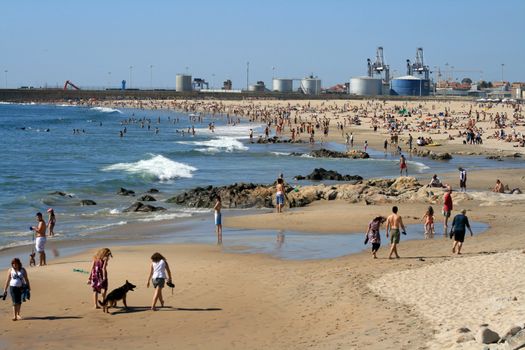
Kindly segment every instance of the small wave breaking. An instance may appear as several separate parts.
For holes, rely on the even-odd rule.
[[[180,141],[176,143],[182,144],[199,146],[203,146],[207,148],[200,148],[194,149],[197,151],[209,153],[215,153],[223,151],[228,152],[241,151],[245,151],[249,149],[241,142],[235,138],[229,137],[220,137],[215,139],[204,141]]]
[[[92,110],[104,113],[117,113],[122,114],[122,112],[120,110],[112,108],[106,107],[93,107],[89,109]]]
[[[186,164],[173,161],[161,155],[152,155],[151,159],[142,160],[132,163],[119,163],[105,167],[101,170],[106,171],[124,171],[129,173],[136,174],[146,177],[152,177],[157,179],[160,181],[166,181],[178,178],[193,178],[192,172],[199,170],[192,166]]]

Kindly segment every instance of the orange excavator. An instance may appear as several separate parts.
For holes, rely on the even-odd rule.
[[[70,86],[74,89],[76,90],[80,90],[80,88],[78,87],[69,80],[67,80],[64,85],[63,90],[67,90],[68,86]]]

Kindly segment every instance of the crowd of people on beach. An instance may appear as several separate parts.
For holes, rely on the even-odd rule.
[[[183,135],[196,136],[195,124],[204,122],[204,114],[211,116],[226,116],[228,125],[236,126],[241,122],[241,116],[254,123],[264,124],[264,138],[268,139],[272,133],[279,137],[288,133],[293,141],[304,139],[315,144],[316,138],[323,143],[333,131],[342,138],[347,148],[352,149],[357,145],[353,128],[361,125],[365,119],[375,131],[381,131],[391,138],[384,141],[385,153],[389,147],[400,155],[399,163],[400,175],[408,176],[408,167],[405,155],[401,153],[402,141],[406,144],[409,151],[413,150],[413,133],[448,133],[448,140],[453,140],[452,132],[457,130],[457,137],[464,138],[463,144],[483,144],[483,137],[496,139],[505,142],[517,142],[522,148],[525,144],[523,133],[516,131],[518,126],[523,126],[524,115],[521,105],[504,106],[509,112],[491,112],[492,105],[479,104],[467,113],[456,113],[447,107],[442,111],[437,111],[434,104],[423,103],[411,108],[398,104],[388,104],[384,101],[365,100],[357,106],[349,103],[338,104],[326,101],[316,105],[295,103],[270,106],[243,102],[227,104],[219,101],[112,101],[107,103],[113,107],[142,108],[150,110],[163,109],[193,113],[188,117],[193,126],[176,131]],[[388,217],[376,216],[368,225],[365,236],[365,244],[371,243],[372,255],[376,259],[381,245],[380,227],[386,223],[386,238],[390,240],[389,259],[400,258],[398,251],[401,235],[407,235],[406,228],[397,206],[392,206],[392,212]],[[452,216],[453,206],[451,186],[443,184],[436,173],[429,182],[430,187],[446,189],[443,198],[443,236],[453,239],[452,253],[460,255],[467,230],[474,235],[464,209],[454,216],[449,227],[449,221]],[[19,258],[13,258],[6,279],[3,298],[10,294],[13,304],[13,321],[21,319],[20,313],[22,302],[30,298],[31,287],[28,274]],[[102,248],[95,254],[87,281],[93,290],[93,307],[98,308],[105,305],[108,291],[108,264],[112,254],[110,248]],[[155,288],[150,310],[157,310],[157,303],[164,307],[162,288],[172,285],[172,274],[166,258],[159,253],[151,255],[151,265],[146,284]],[[31,227],[35,237],[34,253],[38,253],[39,266],[47,265],[45,249],[46,239],[55,235],[56,215],[50,207],[47,226],[42,213],[36,213],[37,225]],[[120,137],[125,137],[131,124],[150,131],[153,125],[155,134],[160,132],[161,118],[137,118],[133,116],[121,122]],[[423,217],[425,239],[435,237],[435,214],[433,206],[428,206]],[[222,200],[218,195],[213,209],[217,243],[222,244]],[[277,213],[283,213],[286,193],[283,177],[278,177],[275,186],[275,193]],[[459,187],[461,192],[467,192],[467,171],[459,167]],[[436,145],[431,136],[417,136],[416,146]],[[498,178],[492,192],[505,193],[506,188]],[[488,117],[493,126],[493,132],[478,125]],[[168,124],[176,124],[180,122],[179,118],[168,118]],[[208,123],[208,130],[215,132],[215,122]],[[368,139],[362,143],[364,152],[368,150]],[[86,133],[83,129],[73,129],[74,134]],[[249,142],[253,142],[253,129],[250,129]]]

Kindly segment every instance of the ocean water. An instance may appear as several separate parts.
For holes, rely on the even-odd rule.
[[[290,156],[292,152],[308,152],[322,145],[294,144],[261,145],[248,143],[249,128],[254,129],[255,137],[262,133],[263,127],[244,121],[235,126],[227,125],[225,116],[205,116],[202,123],[193,124],[187,114],[170,111],[156,111],[29,104],[0,104],[0,136],[3,148],[0,177],[0,248],[31,243],[32,235],[28,228],[35,223],[34,215],[38,210],[44,213],[52,206],[57,214],[56,240],[78,239],[84,237],[95,237],[99,233],[130,222],[175,221],[196,216],[209,215],[210,210],[179,207],[163,202],[169,197],[196,186],[225,185],[237,182],[271,183],[282,172],[289,184],[309,184],[292,180],[293,176],[308,174],[317,167],[365,177],[393,177],[398,175],[398,157],[371,150],[371,160],[330,159]],[[426,158],[408,157],[409,170],[413,174],[438,173],[454,171],[461,165],[471,170],[475,169],[503,167],[525,167],[522,160],[490,161],[482,157],[456,158],[446,162],[432,161]],[[149,188],[157,188],[161,193],[152,195],[159,200],[150,204],[166,207],[167,211],[159,213],[122,213],[125,209]],[[131,118],[138,119],[145,117],[151,119],[150,130],[139,123],[122,124]],[[124,197],[116,194],[120,187],[135,190],[137,197]],[[328,142],[323,147],[338,150],[345,149],[343,145]],[[95,200],[96,206],[81,206],[80,201],[86,199]],[[210,132],[207,127],[212,122],[216,125],[215,132]],[[188,134],[188,128],[195,126],[196,136]],[[125,127],[127,131],[123,138],[118,135]],[[53,193],[57,191],[64,192],[65,197]]]

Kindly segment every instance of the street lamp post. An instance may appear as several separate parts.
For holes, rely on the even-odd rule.
[[[150,68],[150,89],[153,90],[153,83],[152,85],[153,79],[153,67],[155,66],[151,65],[149,66]]]
[[[246,90],[248,90],[249,84],[249,60],[246,65],[247,65],[247,69],[246,82]]]
[[[130,74],[130,81],[129,85],[131,89],[132,87],[132,76],[133,66],[131,65],[129,66]]]
[[[504,79],[504,68],[505,64],[503,62],[501,65],[501,80],[503,83]]]
[[[275,66],[272,66],[272,82],[274,80],[275,76]]]

